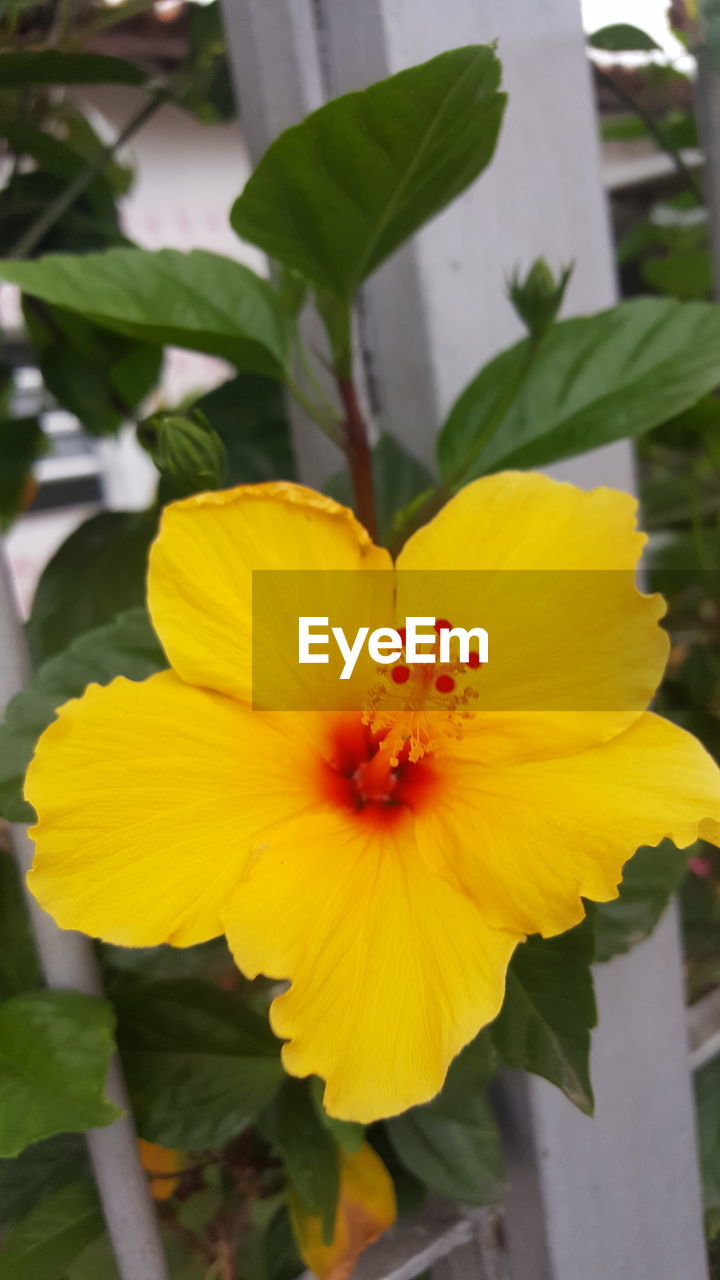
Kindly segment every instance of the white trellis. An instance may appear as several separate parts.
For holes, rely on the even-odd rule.
[[[616,294],[591,88],[577,0],[299,0],[223,0],[245,134],[256,158],[280,131],[333,95],[360,87],[453,46],[498,39],[510,101],[496,159],[477,185],[374,276],[363,291],[358,328],[372,402],[379,416],[419,457],[431,458],[434,434],[452,398],[483,362],[518,336],[517,321],[503,299],[506,274],[543,253],[553,266],[575,261],[567,312],[593,311],[614,302]],[[408,1280],[431,1265],[434,1280],[510,1277],[514,1280],[702,1280],[706,1271],[677,922],[671,910],[650,941],[596,971],[600,1024],[593,1043],[593,1075],[598,1104],[594,1121],[579,1114],[555,1088],[535,1077],[506,1074],[498,1103],[508,1159],[510,1190],[503,1212],[504,1248],[493,1243],[489,1215],[456,1216],[438,1208],[381,1242],[363,1258],[357,1274],[365,1280]],[[588,487],[601,482],[632,489],[631,450],[622,444],[562,465],[555,473]],[[336,462],[312,428],[298,433],[304,479],[317,482]]]

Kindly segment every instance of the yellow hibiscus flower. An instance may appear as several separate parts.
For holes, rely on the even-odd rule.
[[[122,678],[65,705],[40,740],[25,793],[38,813],[31,890],[59,924],[127,946],[191,945],[225,932],[241,971],[290,981],[270,1009],[288,1072],[326,1080],[325,1105],[334,1116],[368,1122],[425,1101],[441,1088],[450,1060],[499,1012],[507,963],[526,933],[557,934],[583,918],[582,897],[602,901],[615,897],[623,865],[637,847],[669,836],[682,848],[701,836],[720,844],[720,780],[715,764],[692,736],[645,710],[661,677],[669,645],[658,624],[663,602],[638,592],[626,572],[598,606],[589,587],[579,591],[571,636],[535,618],[531,645],[524,633],[481,672],[467,664],[468,683],[486,691],[461,706],[438,678],[425,710],[409,713],[396,701],[369,692],[363,710],[252,710],[252,570],[372,570],[380,609],[414,612],[416,571],[439,570],[434,616],[468,626],[467,577],[451,570],[520,570],[632,570],[643,546],[630,496],[601,488],[589,493],[538,475],[507,472],[471,483],[408,541],[395,566],[345,507],[300,486],[276,483],[199,495],[167,507],[149,565],[149,609],[173,669],[136,684]],[[604,709],[587,703],[585,691],[599,671],[601,683],[618,691]],[[278,601],[281,617],[299,603]]]

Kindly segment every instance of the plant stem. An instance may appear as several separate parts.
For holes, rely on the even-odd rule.
[[[704,203],[704,194],[702,188],[685,162],[680,152],[669,140],[651,112],[606,70],[596,64],[595,69],[598,77],[624,106],[634,113],[643,123],[661,150],[665,152],[673,162],[678,174],[700,203]]]
[[[304,411],[320,428],[331,441],[341,449],[345,449],[345,439],[341,422],[330,411],[326,412],[322,406],[317,405],[295,380],[288,378],[287,384],[289,391]]]
[[[345,415],[346,440],[345,444],[352,481],[357,515],[373,539],[377,538],[377,526],[371,451],[369,446],[367,426],[359,404],[355,384],[351,376],[337,376],[337,384]]]
[[[103,148],[94,160],[69,183],[22,235],[10,252],[9,257],[19,259],[28,257],[46,235],[63,216],[94,178],[103,171],[112,160],[116,153],[172,96],[167,88],[156,92],[129,121],[113,143]]]

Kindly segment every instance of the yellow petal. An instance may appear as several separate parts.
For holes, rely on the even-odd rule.
[[[172,1197],[180,1182],[179,1175],[187,1165],[187,1159],[184,1152],[139,1139],[140,1158],[143,1167],[150,1176],[150,1190],[153,1200],[163,1201]]]
[[[465,733],[479,735],[486,758],[511,760],[563,754],[612,737],[624,729],[645,710],[662,677],[670,643],[657,623],[665,608],[660,596],[644,596],[635,588],[633,571],[645,540],[635,527],[636,501],[626,494],[602,488],[588,493],[540,475],[510,472],[483,478],[461,490],[429,524],[411,538],[398,559],[398,614],[433,614],[461,627],[484,626],[489,634],[489,663],[464,677],[476,714],[464,727]]]
[[[332,1245],[325,1244],[322,1219],[307,1212],[297,1197],[291,1194],[290,1205],[293,1228],[302,1258],[317,1280],[349,1280],[361,1253],[395,1222],[397,1210],[393,1181],[381,1159],[368,1143],[364,1143],[356,1153],[340,1152],[339,1194]]]
[[[186,682],[228,693],[248,702],[251,698],[252,622],[252,571],[391,569],[389,553],[373,545],[368,535],[349,510],[330,499],[298,485],[280,482],[239,487],[231,490],[196,495],[165,508],[160,531],[151,551],[148,584],[149,605],[153,621],[172,666]],[[297,624],[297,612],[307,612],[278,593],[277,606]],[[288,707],[304,705],[302,701],[288,701]]]
[[[290,1041],[283,1049],[283,1062],[291,1075],[317,1074],[326,1080],[325,1107],[339,1118],[368,1122],[430,1099],[441,1088],[450,1060],[500,1010],[506,967],[519,935],[489,927],[481,909],[444,879],[431,873],[417,854],[411,810],[398,807],[397,820],[388,824],[367,812],[368,821],[327,809],[309,813],[272,834],[226,909],[226,933],[237,962],[249,977],[259,973],[291,980],[291,988],[274,1001],[270,1018],[276,1034]]]
[[[682,849],[700,836],[720,844],[720,770],[691,734],[648,712],[612,741],[563,758],[520,763],[503,769],[478,764],[469,740],[457,744],[457,754],[438,762],[440,802],[426,808],[417,824],[417,840],[428,864],[449,877],[460,889],[482,904],[490,920],[508,928],[551,935],[565,930],[584,917],[581,896],[598,902],[615,898],[624,863],[640,845],[654,845],[667,836]]]
[[[40,740],[27,776],[26,795],[39,817],[33,832],[37,855],[28,882],[37,899],[61,925],[128,946],[160,944],[191,945],[223,932],[219,913],[245,863],[272,824],[300,810],[307,802],[301,743],[296,749],[277,726],[223,696],[192,688],[167,671],[138,684],[119,678],[104,688],[91,685],[81,699],[68,702]]]
[[[602,487],[588,492],[568,483],[556,481],[540,474],[508,471],[476,480],[460,490],[433,519],[410,538],[398,558],[399,569],[488,570],[617,570],[635,567],[647,538],[634,528],[638,501],[628,494]]]

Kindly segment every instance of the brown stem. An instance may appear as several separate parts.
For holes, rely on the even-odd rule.
[[[670,142],[661,126],[652,113],[641,101],[625,88],[621,81],[603,67],[595,65],[596,76],[622,104],[638,116],[661,150],[666,153],[674,165],[678,174],[689,190],[693,193],[701,204],[704,200],[703,190],[694,175],[685,162],[679,149]]]
[[[159,1216],[170,1231],[178,1237],[189,1252],[201,1256],[206,1263],[213,1264],[216,1260],[216,1253],[214,1249],[203,1241],[195,1232],[186,1227],[176,1218],[172,1209],[169,1205],[161,1202],[157,1207]]]
[[[374,540],[377,536],[377,527],[371,451],[368,440],[367,426],[359,404],[355,385],[351,377],[338,376],[337,383],[345,415],[346,449],[353,487],[357,515]]]

